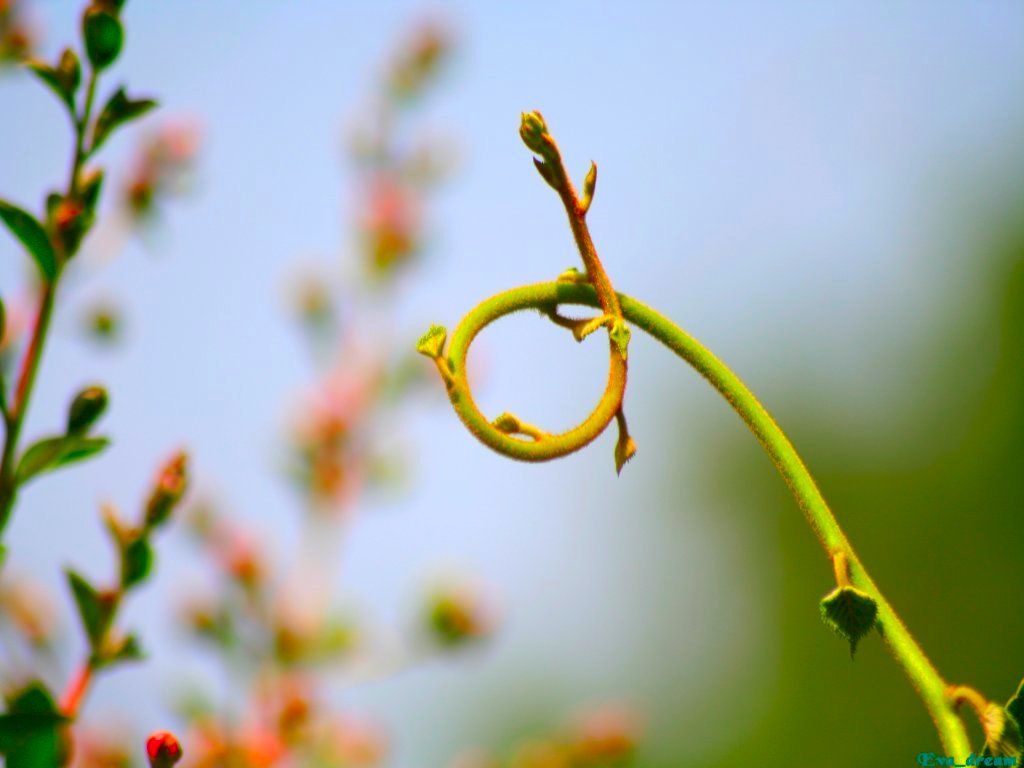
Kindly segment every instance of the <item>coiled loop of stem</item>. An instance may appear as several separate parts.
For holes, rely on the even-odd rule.
[[[635,452],[635,445],[628,433],[622,408],[627,376],[627,350],[630,332],[624,321],[619,299],[598,257],[586,221],[596,188],[597,170],[593,162],[585,180],[583,198],[579,197],[565,170],[559,150],[539,112],[522,114],[520,134],[527,147],[536,154],[534,163],[541,176],[558,194],[564,206],[577,247],[586,272],[569,271],[556,283],[524,288],[503,293],[478,305],[460,324],[454,335],[447,359],[442,354],[447,331],[435,325],[421,339],[417,347],[420,352],[434,359],[445,382],[453,406],[467,428],[487,446],[511,458],[534,462],[546,461],[564,456],[586,446],[604,431],[614,417],[619,425],[619,439],[614,453],[618,472]],[[579,341],[600,327],[607,328],[609,340],[609,376],[603,396],[591,414],[578,426],[562,434],[551,434],[506,413],[491,422],[481,413],[473,400],[466,374],[466,356],[472,340],[488,324],[507,314],[527,308],[540,309],[558,324],[568,326]],[[589,320],[570,320],[557,314],[559,285],[567,292],[575,284],[589,284],[594,290],[602,315]],[[555,285],[555,296],[545,290]],[[535,291],[539,291],[547,298],[538,298]]]
[[[590,297],[596,298],[592,288],[571,283],[553,282],[519,288],[504,292],[479,304],[459,324],[452,336],[447,355],[439,354],[434,358],[446,385],[450,401],[463,423],[484,444],[502,454],[521,461],[540,462],[562,457],[586,446],[602,433],[620,409],[626,382],[626,359],[619,352],[614,342],[610,342],[608,383],[601,399],[587,418],[576,427],[562,434],[551,434],[521,422],[513,416],[504,414],[491,422],[479,409],[475,402],[468,382],[466,361],[470,345],[481,330],[491,323],[514,312],[530,309],[552,312],[561,303],[586,303],[572,299],[582,291]]]

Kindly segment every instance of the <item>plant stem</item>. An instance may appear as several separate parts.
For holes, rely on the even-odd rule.
[[[845,558],[851,583],[874,598],[878,606],[877,625],[893,658],[901,666],[927,708],[947,754],[964,760],[969,754],[970,748],[964,725],[945,693],[947,685],[874,582],[856,554],[801,458],[783,431],[743,382],[705,347],[665,317],[633,299],[621,297],[626,318],[665,345],[703,376],[729,403],[747,425],[766,451],[795,497],[809,524],[828,554],[841,553]]]
[[[877,626],[895,660],[903,669],[928,710],[947,754],[963,760],[971,753],[964,725],[946,694],[947,685],[867,573],[796,450],[776,422],[741,380],[706,348],[660,313],[621,293],[618,297],[625,319],[668,347],[706,379],[728,402],[754,434],[779,471],[840,576],[840,566],[848,573],[849,583],[871,596],[878,605]],[[588,284],[556,282],[533,285],[506,291],[476,306],[453,332],[446,363],[459,378],[472,338],[485,326],[508,313],[533,308],[550,315],[560,304],[602,305],[593,287]],[[532,456],[515,455],[481,435],[480,425],[489,423],[474,404],[466,386],[449,387],[449,396],[458,415],[480,439],[496,450],[519,459],[537,460]],[[562,455],[583,446],[561,445]]]
[[[15,465],[18,439],[25,420],[37,372],[44,348],[51,319],[59,274],[57,278],[43,286],[39,309],[30,341],[24,356],[16,390],[9,414],[8,427],[5,438],[2,461],[0,465],[0,537],[8,523],[17,492],[16,469]]]
[[[72,720],[76,717],[81,704],[92,680],[93,668],[91,661],[86,661],[76,671],[67,688],[62,695],[59,704],[59,708],[62,714]]]
[[[43,284],[39,310],[28,347],[25,352],[13,400],[7,410],[5,435],[2,458],[0,462],[0,542],[11,515],[17,492],[16,463],[18,451],[18,442],[25,419],[33,390],[36,375],[45,346],[53,310],[55,298],[63,268],[62,257],[54,277]],[[74,120],[74,152],[65,195],[66,199],[74,198],[77,194],[83,165],[86,157],[85,140],[92,114],[99,72],[92,70],[89,77],[86,96],[81,117]]]
[[[71,719],[75,719],[81,704],[93,681],[97,668],[97,652],[90,652],[87,657],[83,660],[69,682],[60,699],[59,707],[62,714]],[[94,648],[103,648],[116,622],[119,610],[123,602],[125,594],[123,587],[119,586],[111,595],[112,605],[106,631]]]
[[[98,77],[98,73],[94,70],[90,74],[82,116],[75,124],[76,133],[74,153],[68,185],[67,197],[74,197],[77,192],[81,169],[86,156],[84,144],[93,108]]]

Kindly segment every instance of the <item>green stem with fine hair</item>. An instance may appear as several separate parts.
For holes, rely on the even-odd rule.
[[[946,694],[947,685],[864,568],[798,453],[777,423],[742,381],[707,348],[663,315],[629,296],[617,294],[625,320],[654,337],[691,366],[725,398],[763,446],[793,494],[809,524],[832,560],[839,554],[847,561],[850,583],[877,601],[877,626],[895,660],[902,667],[928,709],[947,754],[963,759],[971,752],[963,723]],[[508,290],[481,303],[470,312],[453,333],[446,362],[458,384],[449,387],[449,395],[455,411],[470,430],[485,443],[506,455],[525,460],[539,460],[537,447],[546,441],[529,442],[512,438],[496,429],[477,409],[464,382],[465,360],[471,341],[484,326],[508,314],[532,308],[546,313],[563,304],[600,307],[594,287],[581,283],[549,282]],[[549,438],[548,454],[565,455],[581,447],[573,444],[574,431]],[[603,419],[608,405],[604,399],[584,424]]]
[[[971,753],[963,721],[956,712],[957,698],[949,693],[959,688],[948,686],[869,576],[791,442],[745,384],[704,346],[661,314],[629,297],[615,292],[599,260],[584,219],[595,194],[596,166],[588,173],[582,198],[578,198],[561,162],[559,151],[539,113],[524,113],[520,133],[527,147],[542,158],[533,160],[542,177],[558,193],[566,209],[586,273],[566,272],[556,281],[507,290],[474,307],[454,331],[446,354],[447,330],[433,325],[417,344],[418,351],[434,359],[456,413],[469,430],[485,445],[513,459],[534,462],[551,460],[582,449],[602,433],[614,417],[619,425],[619,440],[614,454],[618,471],[636,450],[621,410],[626,378],[626,347],[630,336],[627,321],[652,336],[689,364],[722,395],[752,431],[784,479],[829,558],[838,588],[822,603],[823,617],[834,622],[832,610],[845,601],[848,610],[858,609],[861,617],[851,614],[841,632],[851,642],[851,654],[859,637],[873,626],[880,631],[894,659],[901,666],[927,708],[947,754],[961,760]],[[484,327],[508,314],[529,309],[537,310],[559,325],[570,329],[578,341],[602,326],[609,334],[610,366],[607,388],[595,408],[580,425],[562,434],[552,434],[504,413],[492,422],[476,407],[468,381],[466,363],[470,344]],[[571,319],[558,314],[561,305],[598,307],[604,314],[592,319]]]

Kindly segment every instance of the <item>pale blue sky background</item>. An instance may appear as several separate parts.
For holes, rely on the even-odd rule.
[[[178,444],[190,446],[200,478],[267,534],[287,541],[294,531],[294,503],[273,469],[274,444],[289,396],[310,381],[313,369],[283,309],[283,281],[311,255],[326,262],[344,257],[350,177],[342,156],[343,127],[372,91],[372,79],[404,30],[428,11],[442,11],[460,31],[462,50],[424,120],[461,141],[465,163],[435,209],[435,247],[398,294],[396,325],[412,342],[431,320],[453,324],[476,301],[506,287],[553,277],[576,259],[558,202],[535,173],[516,132],[520,110],[542,109],[577,178],[595,158],[601,175],[590,221],[600,253],[617,286],[675,317],[764,394],[793,369],[809,371],[852,409],[870,404],[869,380],[899,388],[898,376],[865,365],[933,320],[942,291],[968,268],[970,223],[948,213],[999,198],[999,170],[1017,150],[1024,114],[1024,10],[1018,3],[532,3],[150,2],[134,0],[127,5],[128,46],[107,87],[123,77],[134,92],[158,94],[166,114],[199,117],[206,137],[197,195],[174,207],[157,248],[132,247],[74,296],[58,316],[30,419],[29,435],[55,428],[75,388],[94,379],[107,383],[114,403],[105,423],[116,445],[101,461],[54,476],[23,493],[10,533],[14,565],[54,582],[59,565],[73,562],[98,577],[107,573],[108,554],[95,513],[97,499],[136,505],[158,459]],[[583,454],[546,466],[519,465],[488,453],[468,436],[441,401],[417,403],[407,438],[418,454],[414,491],[399,503],[368,508],[345,545],[342,580],[370,616],[398,626],[413,606],[422,575],[448,561],[476,570],[499,591],[507,622],[493,645],[461,663],[434,663],[389,681],[346,689],[341,697],[386,719],[397,743],[396,766],[440,764],[474,733],[485,740],[494,730],[481,699],[538,697],[551,714],[603,695],[691,703],[686,721],[651,718],[653,739],[692,729],[696,758],[755,722],[771,678],[772,633],[754,641],[742,630],[758,617],[770,623],[771,605],[746,590],[748,571],[725,560],[742,555],[727,518],[687,512],[714,504],[696,495],[668,499],[647,491],[667,474],[700,474],[700,432],[688,441],[663,429],[720,408],[698,379],[679,370],[645,339],[631,347],[630,418],[641,452],[620,479],[613,474],[611,435]],[[550,428],[567,427],[585,414],[603,386],[602,344],[579,347],[532,317],[513,319],[481,337],[490,370],[480,399],[488,413],[508,409]],[[33,205],[65,174],[69,133],[53,97],[25,75],[0,77],[0,196]],[[128,618],[144,632],[155,661],[104,678],[89,708],[98,713],[130,701],[141,729],[166,725],[157,690],[191,664],[163,611],[187,580],[185,544],[173,534],[161,545],[157,582],[133,602]],[[127,345],[100,356],[77,338],[74,308],[94,292],[122,296],[131,324]],[[51,54],[74,34],[79,3],[41,2],[38,11]],[[6,299],[21,282],[24,258],[5,236],[0,239],[0,290]],[[132,146],[127,134],[112,141],[106,156],[114,168]]]

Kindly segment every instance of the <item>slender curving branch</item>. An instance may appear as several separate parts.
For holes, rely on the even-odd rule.
[[[687,363],[721,394],[750,429],[776,466],[826,553],[834,571],[837,588],[821,605],[826,621],[851,641],[851,652],[862,635],[877,627],[895,661],[901,666],[928,710],[947,754],[964,760],[970,753],[970,745],[951,690],[864,568],[798,453],[777,423],[742,381],[707,348],[667,318],[628,295],[610,293],[611,283],[598,261],[583,219],[594,193],[596,167],[588,174],[583,201],[578,200],[561,166],[556,147],[538,113],[524,114],[521,133],[527,146],[545,159],[535,162],[546,181],[557,191],[565,204],[587,273],[567,272],[554,281],[507,290],[475,306],[455,329],[446,353],[447,330],[435,325],[419,341],[418,351],[434,359],[456,414],[480,442],[513,459],[535,462],[561,457],[586,447],[617,417],[621,436],[615,452],[618,470],[635,451],[621,411],[626,369],[627,322],[649,334]],[[578,340],[602,326],[609,330],[610,365],[607,389],[590,415],[578,426],[562,434],[551,434],[505,413],[491,422],[475,405],[466,375],[466,359],[471,343],[483,328],[510,313],[535,309],[571,331]],[[603,314],[591,320],[566,318],[558,312],[563,304],[598,308]],[[826,615],[826,608],[840,612]]]

